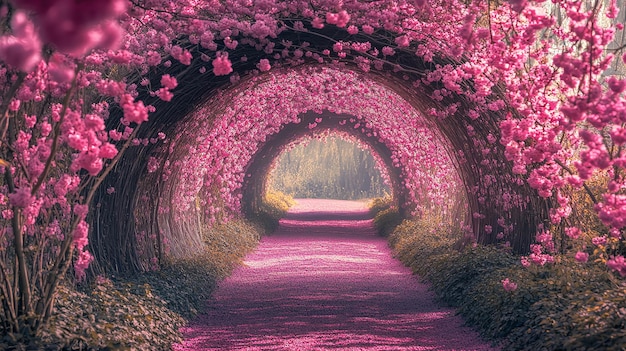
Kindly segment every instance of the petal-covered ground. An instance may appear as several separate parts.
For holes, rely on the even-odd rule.
[[[182,345],[175,345],[174,350],[441,350],[496,350],[479,338],[475,332],[463,326],[463,322],[452,309],[439,306],[434,301],[434,296],[423,283],[398,261],[393,258],[385,239],[376,235],[363,202],[301,199],[284,219],[275,233],[262,239],[258,249],[247,257],[244,264],[222,283],[209,303],[207,313],[183,329],[185,340]]]

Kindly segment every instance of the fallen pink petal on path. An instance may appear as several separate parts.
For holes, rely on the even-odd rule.
[[[439,306],[434,301],[434,296],[423,283],[398,261],[393,258],[385,239],[376,235],[364,203],[352,201],[300,199],[297,204],[284,219],[276,232],[263,238],[259,246],[231,276],[222,282],[209,303],[206,313],[182,329],[185,340],[182,345],[175,345],[174,350],[465,350],[498,350],[479,338],[476,332],[464,326],[462,320],[452,309]]]

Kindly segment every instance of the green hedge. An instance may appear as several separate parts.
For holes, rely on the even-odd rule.
[[[602,264],[590,263],[583,264],[558,256],[556,264],[540,267],[522,268],[519,258],[502,248],[480,246],[468,247],[460,251],[454,250],[454,234],[434,231],[433,226],[426,220],[404,221],[389,237],[389,242],[398,258],[415,272],[430,282],[433,290],[442,301],[457,308],[467,324],[477,329],[485,338],[502,345],[504,350],[626,350],[626,285],[606,269]],[[501,282],[506,277],[517,284],[518,288],[511,292],[505,291]]]
[[[182,341],[179,328],[202,310],[220,280],[229,275],[233,269],[239,265],[246,253],[255,248],[264,229],[261,225],[242,220],[233,220],[224,224],[205,228],[203,234],[205,246],[202,253],[190,258],[163,263],[162,270],[124,277],[95,277],[89,282],[75,287],[67,285],[60,288],[54,314],[50,324],[37,340],[22,340],[19,335],[7,335],[0,338],[0,349],[23,350],[171,350],[171,344]]]
[[[261,205],[257,212],[253,214],[251,220],[256,223],[257,223],[263,227],[265,233],[271,233],[278,227],[279,221],[295,203],[294,199],[291,196],[279,191],[271,190],[266,193],[264,197]]]
[[[368,204],[371,213],[374,219],[374,226],[379,235],[386,237],[393,232],[396,227],[402,223],[403,219],[397,208],[394,205],[393,198],[389,195],[385,196],[372,199]]]

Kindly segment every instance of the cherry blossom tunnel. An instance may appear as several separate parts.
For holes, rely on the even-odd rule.
[[[309,57],[261,73],[244,60],[237,61],[231,53],[235,73],[230,78],[199,73],[198,67],[175,63],[161,66],[154,74],[154,86],[163,73],[175,74],[181,86],[170,103],[152,99],[156,110],[142,126],[137,145],[129,148],[117,167],[106,179],[96,200],[92,243],[95,256],[105,269],[119,271],[147,269],[165,255],[180,257],[201,250],[200,227],[244,213],[253,213],[265,191],[268,172],[282,151],[305,136],[323,133],[339,133],[357,140],[372,152],[389,182],[397,205],[408,216],[434,211],[445,216],[454,216],[462,203],[461,224],[468,239],[483,243],[506,241],[518,252],[526,252],[539,225],[547,221],[550,204],[537,196],[522,179],[514,174],[499,142],[498,115],[485,114],[479,123],[468,114],[470,103],[453,94],[434,98],[437,86],[429,83],[428,69],[433,63],[418,62],[418,56],[406,55],[404,64],[413,70],[366,70],[350,63],[318,63],[319,58]],[[248,48],[240,57],[264,54]]]
[[[401,210],[406,209],[400,205],[406,202],[401,174],[392,162],[393,152],[369,133],[370,137],[363,135],[361,130],[356,131],[352,124],[346,122],[355,117],[350,115],[339,115],[325,111],[321,113],[309,112],[300,116],[301,122],[288,124],[283,127],[279,132],[269,137],[248,165],[247,174],[242,187],[242,209],[245,214],[252,215],[258,210],[262,197],[266,192],[269,173],[275,165],[276,161],[285,150],[286,145],[296,145],[302,140],[312,136],[338,135],[343,138],[355,141],[374,154],[383,177],[389,184],[397,207]]]

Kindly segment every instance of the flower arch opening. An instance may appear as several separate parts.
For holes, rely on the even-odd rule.
[[[270,168],[267,178],[267,188],[268,192],[278,191],[294,198],[322,198],[348,200],[357,200],[389,197],[392,195],[389,176],[380,157],[366,144],[347,134],[329,130],[329,131],[301,138],[286,146],[275,160]]]
[[[194,229],[197,223],[211,224],[221,220],[227,220],[240,213],[253,213],[265,191],[267,175],[274,159],[293,141],[307,134],[333,130],[358,138],[373,149],[387,169],[398,205],[405,213],[413,215],[439,207],[450,208],[449,199],[458,199],[460,182],[446,145],[442,138],[416,110],[396,93],[370,81],[360,73],[335,67],[317,67],[307,66],[296,69],[275,70],[265,75],[252,78],[220,93],[218,99],[209,100],[188,116],[168,145],[155,152],[166,157],[151,156],[153,165],[162,165],[159,176],[164,185],[164,192],[161,196],[169,201],[159,201],[159,226],[174,255],[189,254],[186,243],[177,248],[177,243],[200,242]],[[153,185],[153,180],[146,178],[147,187]]]
[[[331,64],[276,68],[263,74],[252,74],[218,91],[211,91],[203,98],[196,95],[193,109],[181,115],[171,109],[158,126],[171,128],[166,133],[172,137],[160,146],[148,145],[140,151],[147,161],[138,171],[144,173],[134,188],[135,240],[140,249],[138,264],[143,267],[155,257],[161,258],[165,251],[174,256],[188,255],[202,247],[198,227],[253,212],[265,190],[265,181],[273,160],[293,141],[305,135],[330,130],[352,135],[372,148],[385,165],[398,206],[407,216],[435,210],[448,214],[462,212],[452,220],[461,222],[466,241],[493,242],[497,240],[516,241],[522,246],[528,235],[517,235],[542,220],[540,216],[529,219],[525,214],[532,206],[530,198],[523,198],[524,183],[514,177],[502,154],[502,147],[496,143],[497,125],[472,125],[473,119],[458,112],[460,118],[450,121],[432,113],[432,106],[439,103],[401,78],[383,74],[358,71],[347,65]],[[501,193],[509,194],[506,200]]]

